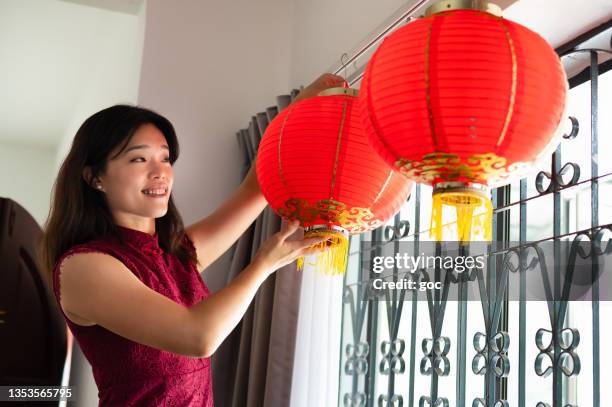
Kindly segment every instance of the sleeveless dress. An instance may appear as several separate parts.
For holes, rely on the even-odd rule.
[[[211,368],[210,358],[201,358],[179,355],[140,344],[118,335],[98,325],[84,326],[73,323],[62,310],[68,326],[92,367],[94,378],[98,388],[99,406],[140,406],[213,407]],[[53,290],[59,305],[60,293],[59,266],[65,258],[76,253],[99,252],[108,254],[118,259],[147,286],[180,304],[191,306],[209,295],[209,291],[193,263],[186,267],[176,256],[165,253],[158,244],[158,236],[118,226],[126,244],[122,246],[117,238],[107,236],[85,243],[73,246],[60,257],[53,270]],[[184,244],[188,250],[195,252],[195,247],[185,234]]]

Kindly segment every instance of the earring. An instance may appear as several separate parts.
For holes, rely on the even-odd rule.
[[[97,185],[96,188],[100,190],[102,190],[102,186],[101,185]]]

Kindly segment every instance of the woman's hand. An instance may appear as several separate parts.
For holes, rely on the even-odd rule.
[[[329,88],[337,87],[341,87],[345,83],[345,79],[343,77],[329,73],[324,73],[318,78],[313,82],[302,90],[296,97],[293,102],[294,103],[301,101],[301,100],[316,96],[321,92]]]
[[[263,267],[270,274],[276,270],[292,262],[299,257],[317,253],[328,249],[309,248],[311,245],[328,240],[323,237],[310,238],[296,241],[288,241],[287,239],[299,228],[299,221],[294,221],[288,224],[284,229],[274,235],[263,243],[252,262],[257,263]]]

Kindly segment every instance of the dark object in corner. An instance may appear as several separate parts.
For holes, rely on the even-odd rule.
[[[42,234],[41,228],[27,211],[13,200],[0,197],[0,386],[60,386],[67,350],[67,330],[65,321],[58,307],[52,292],[35,261],[35,245]],[[39,405],[51,405],[50,402],[40,403],[28,402],[28,406]]]

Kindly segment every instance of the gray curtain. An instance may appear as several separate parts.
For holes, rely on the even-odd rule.
[[[271,275],[260,288],[241,322],[222,344],[212,357],[214,396],[216,407],[246,407],[273,406],[289,406],[298,314],[301,280],[301,273],[296,271],[295,264],[291,264]],[[280,230],[281,219],[267,206],[264,211],[235,244],[227,284],[250,263],[262,242]],[[299,91],[295,90],[290,94],[277,97],[277,106],[269,108],[253,117],[250,122],[248,128],[240,130],[237,134],[239,144],[244,156],[243,178],[254,161],[259,143],[267,125],[278,113],[289,105]]]

